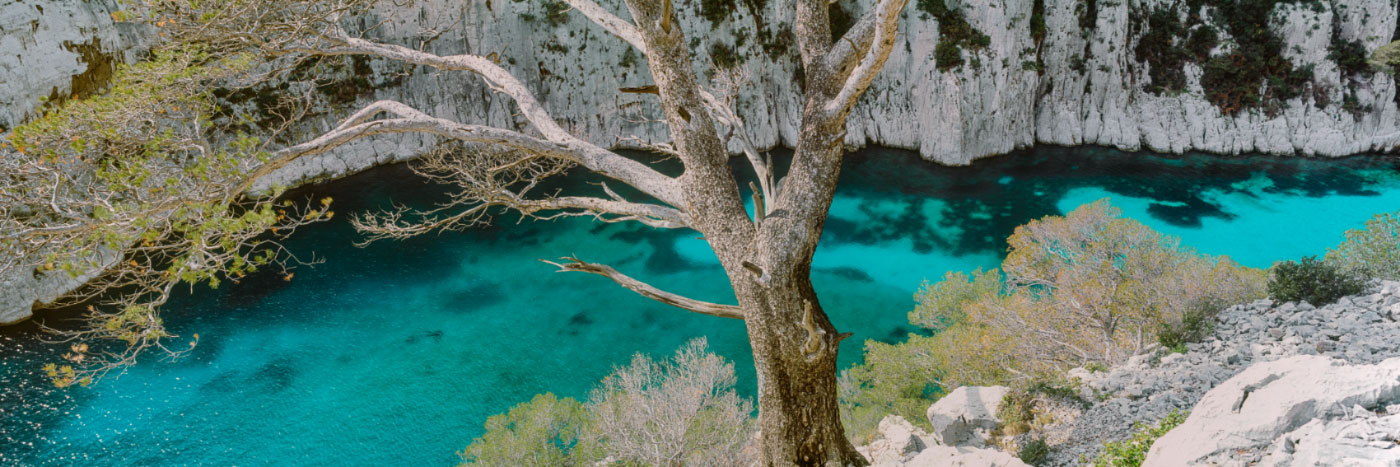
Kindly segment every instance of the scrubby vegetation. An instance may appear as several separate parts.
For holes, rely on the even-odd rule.
[[[659,362],[638,353],[629,366],[620,368],[601,382],[586,404],[569,398],[560,399],[548,393],[513,408],[507,413],[488,418],[485,433],[460,453],[465,464],[500,465],[587,466],[608,456],[627,465],[739,465],[748,460],[743,449],[755,433],[751,404],[734,393],[735,378],[732,364],[709,352],[703,337],[681,347],[671,359]]]
[[[962,53],[964,49],[979,50],[990,45],[990,38],[970,25],[962,11],[948,7],[947,0],[918,0],[916,6],[921,12],[936,19],[939,30],[939,41],[935,48],[935,59],[937,70],[946,71],[964,64]]]
[[[1364,281],[1339,269],[1336,265],[1321,261],[1312,256],[1302,258],[1301,262],[1289,261],[1277,264],[1272,269],[1268,289],[1269,296],[1280,302],[1305,301],[1315,306],[1321,306],[1333,303],[1344,296],[1359,293],[1364,287]]]
[[[1093,462],[1093,467],[1137,467],[1141,466],[1155,441],[1172,429],[1182,424],[1186,420],[1187,412],[1174,411],[1154,427],[1137,425],[1135,434],[1129,439],[1105,444],[1101,456]]]
[[[1343,242],[1334,249],[1327,251],[1326,260],[1346,273],[1360,277],[1396,280],[1400,279],[1400,211],[1378,214],[1366,222],[1362,228],[1347,231]]]
[[[1088,364],[1113,365],[1158,340],[1179,345],[1209,333],[1207,323],[1222,304],[1240,303],[1264,297],[1266,272],[1240,266],[1226,258],[1205,257],[1136,221],[1119,217],[1120,211],[1103,200],[1082,206],[1066,216],[1052,216],[1020,226],[1008,240],[1011,249],[1000,270],[948,273],[940,283],[926,283],[916,296],[917,306],[910,314],[910,322],[932,332],[932,336],[912,334],[907,342],[895,345],[867,342],[866,363],[848,370],[842,377],[843,416],[853,437],[871,431],[882,414],[894,413],[915,421],[940,390],[965,385],[1009,384],[1029,388],[1036,381],[1052,381],[1067,369]]]

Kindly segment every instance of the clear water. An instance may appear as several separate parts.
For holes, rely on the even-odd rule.
[[[0,465],[414,465],[454,463],[457,452],[481,432],[483,419],[543,391],[583,398],[591,386],[636,351],[664,355],[694,336],[708,336],[713,349],[736,362],[742,393],[753,394],[754,380],[742,323],[676,311],[629,293],[596,276],[558,273],[536,259],[571,255],[609,264],[664,288],[715,301],[733,302],[710,250],[691,232],[660,231],[631,224],[595,224],[582,219],[522,223],[502,216],[500,226],[354,248],[355,233],[341,220],[305,231],[289,245],[297,252],[326,259],[322,265],[298,269],[292,282],[270,274],[216,290],[198,288],[167,306],[167,320],[175,333],[203,337],[192,357],[175,363],[151,359],[90,389],[54,390],[36,372],[41,363],[56,360],[61,347],[42,343],[33,323],[0,330]],[[1012,228],[1033,218],[1062,212],[1107,195],[1127,213],[1210,254],[1226,254],[1251,267],[1322,251],[1373,213],[1400,209],[1400,160],[1367,156],[1331,161],[1253,157],[1170,157],[1093,148],[1043,148],[960,168],[935,167],[901,151],[867,150],[850,156],[815,265],[814,282],[838,329],[857,333],[842,347],[843,366],[857,362],[864,339],[898,340],[911,331],[905,319],[918,284],[948,271],[997,266]],[[402,167],[388,167],[295,194],[334,197],[340,215],[397,201],[424,205],[440,198],[443,189],[423,184]],[[62,325],[72,312],[46,312],[49,325]]]

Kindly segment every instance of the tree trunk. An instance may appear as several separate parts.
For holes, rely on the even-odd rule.
[[[807,265],[803,265],[800,272],[774,278],[768,287],[753,287],[740,294],[739,301],[747,317],[747,328],[757,370],[762,462],[763,466],[865,465],[866,461],[846,438],[839,414],[837,395],[837,345],[841,339],[821,309],[809,278]]]

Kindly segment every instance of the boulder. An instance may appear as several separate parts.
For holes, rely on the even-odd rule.
[[[1397,438],[1400,434],[1400,415],[1377,417],[1371,414],[1359,417],[1333,421],[1314,420],[1276,440],[1270,448],[1268,455],[1257,465],[1273,467],[1310,466],[1400,466],[1400,447],[1397,443]]]
[[[1206,393],[1183,424],[1156,441],[1143,465],[1176,467],[1208,462],[1208,458],[1261,449],[1271,445],[1282,436],[1318,418],[1334,418],[1354,411],[1353,406],[1372,408],[1400,399],[1400,358],[1393,358],[1374,365],[1347,365],[1341,361],[1318,356],[1294,356],[1285,359],[1255,364]]]
[[[929,435],[899,416],[890,415],[882,419],[878,426],[880,437],[873,441],[868,445],[857,449],[868,458],[873,466],[900,465],[908,461],[915,455],[926,448],[930,443],[926,439]]]
[[[910,467],[1031,467],[1012,455],[998,450],[965,446],[943,446],[935,445],[924,450],[903,466]]]
[[[964,386],[955,390],[932,405],[927,412],[928,418],[934,429],[932,433],[933,439],[939,443],[950,446],[984,446],[991,431],[1001,423],[996,414],[1005,396],[1011,390],[1003,386],[981,387]]]

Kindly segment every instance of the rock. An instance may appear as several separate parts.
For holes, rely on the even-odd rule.
[[[928,409],[927,416],[934,429],[932,434],[935,441],[947,446],[985,446],[989,432],[1000,424],[996,414],[1010,388],[1002,386],[985,387],[965,386],[958,388],[935,403]]]
[[[1297,356],[1270,362],[1257,363],[1208,392],[1195,407],[1187,421],[1155,442],[1144,466],[1184,466],[1202,462],[1209,457],[1268,446],[1281,436],[1319,417],[1334,415],[1354,405],[1373,407],[1400,397],[1400,358],[1389,359],[1377,365],[1346,365],[1340,361],[1318,356]]]
[[[1315,349],[1319,352],[1330,352],[1336,349],[1336,344],[1329,340],[1324,340],[1316,344]]]
[[[890,415],[881,420],[878,426],[880,437],[865,447],[860,449],[869,459],[873,465],[890,464],[897,464],[905,462],[927,447],[929,443],[924,440],[928,435],[899,416]]]
[[[1400,447],[1397,438],[1400,433],[1400,415],[1390,415],[1383,417],[1360,417],[1333,421],[1314,420],[1279,438],[1271,447],[1259,466],[1285,467],[1290,466],[1400,466]]]
[[[934,445],[919,453],[904,465],[908,467],[1031,467],[1012,455],[998,450],[963,446],[950,446]]]

